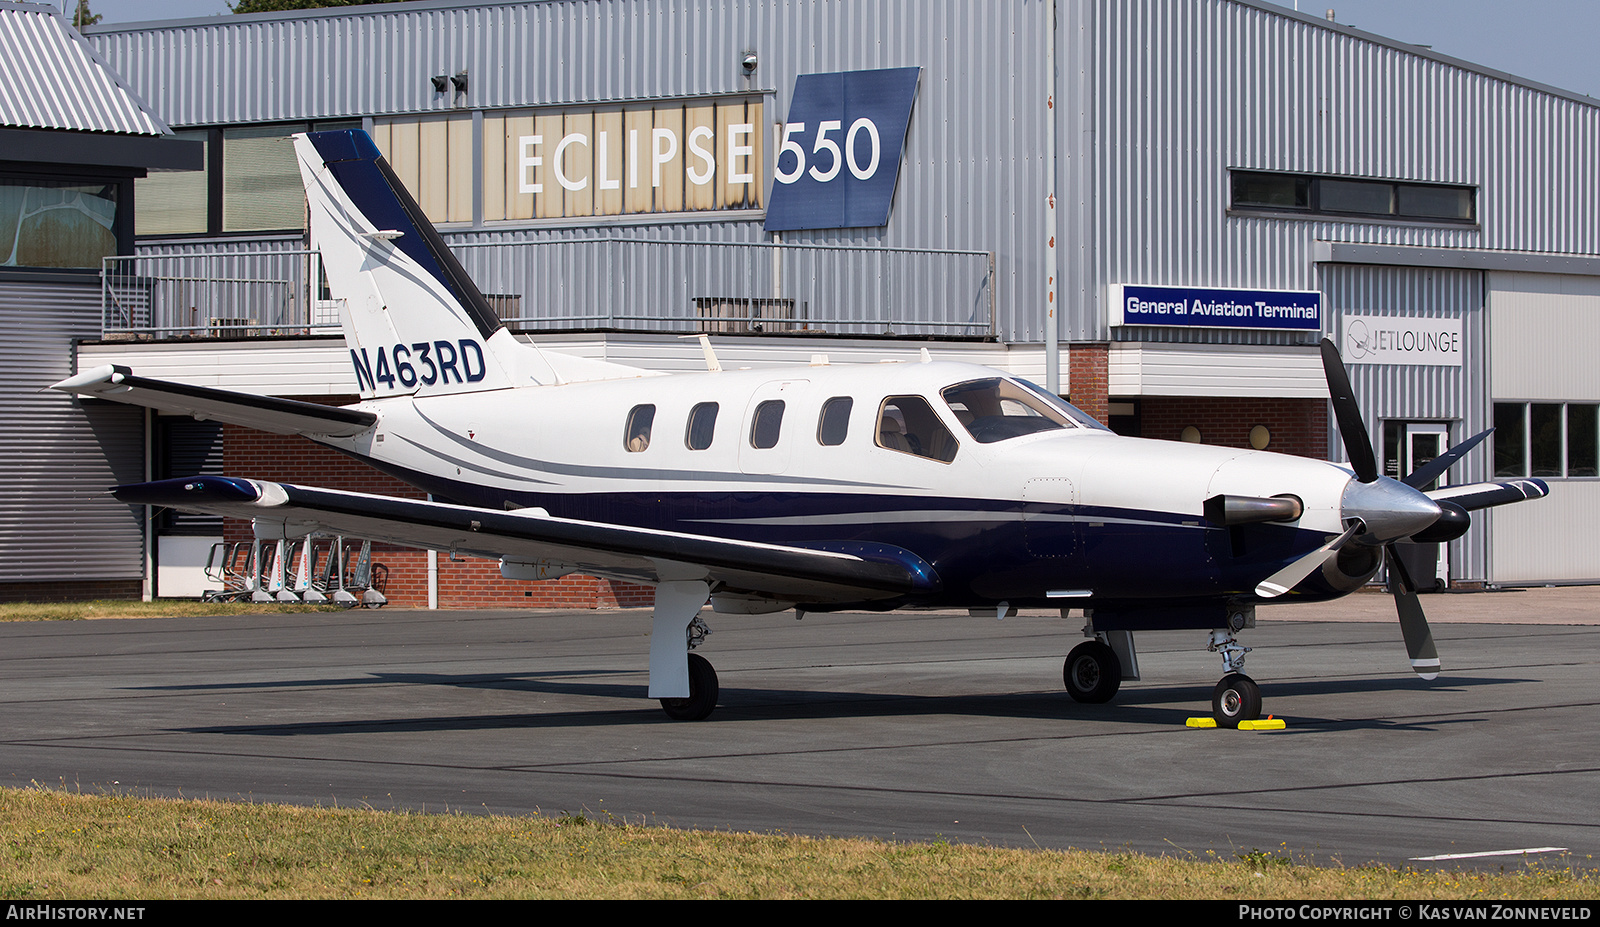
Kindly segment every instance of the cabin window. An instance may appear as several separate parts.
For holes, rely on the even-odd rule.
[[[1072,427],[1073,423],[1068,416],[1017,383],[1001,378],[988,378],[958,384],[944,389],[941,394],[958,420],[974,439],[982,443],[991,443],[1023,435]]]
[[[640,452],[649,447],[655,409],[652,403],[633,407],[628,416],[625,433],[625,447],[630,452]]]
[[[853,406],[853,399],[849,397],[835,397],[830,399],[823,405],[819,419],[818,434],[818,443],[824,446],[837,446],[842,444],[847,436],[849,416]]]
[[[695,405],[690,413],[686,431],[686,446],[691,450],[702,450],[708,448],[712,442],[719,405],[714,402],[706,402]]]
[[[785,403],[781,400],[767,400],[758,405],[753,418],[750,435],[751,446],[758,449],[772,448],[778,443]]]
[[[945,462],[952,461],[958,448],[957,440],[939,419],[927,400],[919,396],[898,396],[885,399],[880,409],[877,443],[879,447]]]

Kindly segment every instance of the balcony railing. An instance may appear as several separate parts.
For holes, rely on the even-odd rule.
[[[806,332],[867,336],[995,337],[995,259],[991,252],[867,247],[601,239],[462,243],[451,248],[505,323],[515,331],[586,330],[749,333]],[[223,251],[106,257],[102,277],[103,333],[107,339],[229,338],[339,332],[339,303],[328,298],[317,251]]]

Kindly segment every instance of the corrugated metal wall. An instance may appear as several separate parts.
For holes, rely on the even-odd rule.
[[[73,582],[77,580],[138,579],[142,576],[143,527],[142,512],[107,496],[110,486],[144,479],[144,410],[105,402],[84,402],[41,388],[72,375],[72,338],[98,335],[99,293],[96,284],[28,283],[0,281],[0,339],[10,354],[8,375],[0,379],[0,422],[5,422],[5,454],[0,461],[0,582]]]
[[[1002,337],[1017,341],[1042,339],[1044,132],[1043,112],[1047,2],[996,3],[985,0],[701,0],[667,3],[555,0],[530,3],[448,5],[433,3],[195,20],[160,29],[96,28],[88,33],[103,55],[176,127],[482,108],[486,109],[765,92],[771,119],[787,112],[796,74],[919,65],[923,70],[891,220],[887,228],[784,233],[783,241],[995,252],[997,312]],[[615,225],[607,235],[754,242],[770,240],[757,220]],[[836,273],[828,286],[853,288],[848,293],[816,299],[867,308],[883,303],[882,281],[870,275]],[[911,273],[887,314],[917,314],[934,303],[933,281]],[[593,221],[562,230],[446,232],[457,240],[593,235]],[[435,94],[428,77],[466,69],[471,77],[468,94]],[[742,276],[751,254],[732,252],[714,258]],[[747,50],[761,60],[753,79],[739,65]]]
[[[1234,0],[690,0],[676,3],[553,0],[527,3],[413,3],[330,11],[215,18],[162,29],[96,28],[88,34],[110,63],[176,127],[765,92],[770,119],[783,118],[797,73],[919,65],[924,68],[891,222],[885,229],[788,233],[784,240],[996,251],[1000,337],[1018,342],[1042,338],[1046,95],[1055,90],[1061,333],[1068,340],[1175,340],[1281,344],[1295,335],[1108,329],[1103,302],[1110,282],[1305,289],[1318,285],[1311,251],[1315,240],[1600,253],[1600,230],[1591,207],[1600,192],[1600,108],[1276,7]],[[1478,185],[1480,228],[1228,216],[1228,171],[1233,168],[1351,174]],[[619,236],[763,241],[759,221],[616,227]],[[467,69],[468,93],[435,93],[427,77]],[[1045,41],[1055,35],[1057,80],[1044,76]],[[752,79],[738,65],[747,50],[762,62]]]
[[[1593,206],[1600,198],[1600,107],[1458,66],[1401,46],[1361,37],[1345,27],[1233,0],[1095,0],[1072,5],[1072,20],[1063,23],[1063,49],[1081,32],[1095,56],[1087,87],[1073,87],[1074,73],[1064,69],[1065,97],[1079,104],[1065,109],[1058,144],[1065,153],[1082,138],[1087,167],[1063,163],[1063,190],[1081,173],[1088,178],[1070,187],[1087,210],[1083,231],[1095,245],[1062,264],[1067,289],[1065,335],[1071,340],[1184,340],[1274,342],[1284,335],[1163,332],[1131,328],[1112,333],[1105,323],[1104,287],[1111,283],[1311,289],[1319,286],[1311,248],[1316,240],[1594,254],[1600,250],[1600,224]],[[1480,228],[1375,222],[1312,221],[1228,215],[1230,168],[1353,175],[1477,185]]]

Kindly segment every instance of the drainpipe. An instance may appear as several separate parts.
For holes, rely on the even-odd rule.
[[[436,550],[430,549],[426,551],[427,573],[427,608],[434,611],[438,608],[438,554]],[[433,496],[430,492],[426,497],[429,502],[435,501]]]
[[[148,602],[153,600],[155,591],[154,572],[156,565],[154,550],[153,506],[145,505],[144,510],[144,558],[141,594],[142,600]],[[154,409],[147,407],[144,411],[144,478],[147,483],[153,480],[153,431]]]
[[[1047,389],[1054,394],[1062,394],[1059,339],[1059,321],[1057,309],[1058,281],[1056,240],[1057,233],[1056,214],[1056,128],[1054,91],[1057,85],[1056,70],[1056,1],[1050,0],[1047,9],[1048,21],[1046,34],[1045,66],[1047,81],[1044,118],[1046,138],[1045,145],[1045,236],[1044,269],[1046,281],[1044,324],[1044,337]]]

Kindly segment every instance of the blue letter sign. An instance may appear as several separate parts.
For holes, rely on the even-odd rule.
[[[1322,323],[1320,292],[1313,291],[1253,290],[1116,284],[1109,287],[1109,325],[1121,325],[1320,331]]]
[[[920,67],[798,75],[774,164],[774,182],[767,210],[765,231],[886,226],[920,71]]]

